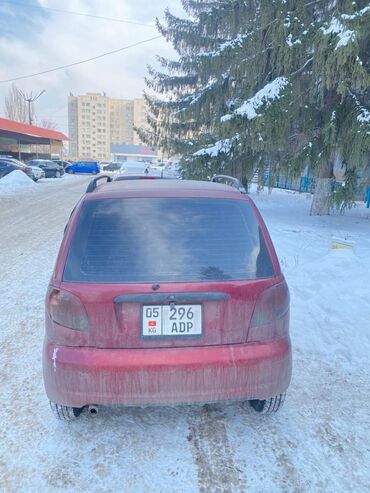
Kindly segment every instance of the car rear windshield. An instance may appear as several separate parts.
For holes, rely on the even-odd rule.
[[[68,282],[105,283],[188,282],[254,279],[273,276],[273,267],[258,223],[250,204],[244,200],[157,198],[104,199],[85,202],[69,249],[63,279]]]

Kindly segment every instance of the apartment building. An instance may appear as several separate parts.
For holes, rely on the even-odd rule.
[[[139,128],[145,128],[147,125],[147,108],[146,103],[144,99],[134,99],[134,110],[133,119],[134,127]],[[134,130],[133,135],[133,145],[139,145],[143,144],[138,134]]]
[[[146,124],[146,107],[144,99],[118,99],[110,98],[104,94],[94,93],[87,93],[86,95],[78,96],[70,95],[68,99],[68,110],[70,145],[70,150],[69,154],[71,159],[96,159],[100,161],[110,160],[111,145],[138,145],[142,143],[138,135],[134,130],[135,125],[139,127]]]
[[[111,144],[133,144],[134,107],[133,100],[117,99],[110,99],[109,105],[110,107],[110,128]]]
[[[87,93],[86,95],[78,96],[69,96],[68,101],[69,130],[71,142],[70,143],[70,157],[84,159],[93,159],[104,160],[109,159],[110,154],[109,99],[106,95],[97,93]]]

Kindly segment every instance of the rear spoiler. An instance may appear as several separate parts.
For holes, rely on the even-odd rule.
[[[218,183],[222,183],[233,187],[239,190],[241,193],[246,194],[248,193],[246,189],[240,180],[234,177],[227,175],[215,175],[211,180],[211,182]]]

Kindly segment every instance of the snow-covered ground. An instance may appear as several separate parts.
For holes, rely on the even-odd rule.
[[[276,191],[253,196],[269,228],[291,291],[291,330],[294,349],[294,373],[285,406],[275,417],[260,417],[242,403],[192,406],[145,408],[106,408],[95,418],[84,418],[69,424],[56,421],[50,413],[42,385],[41,350],[43,335],[43,299],[65,224],[72,209],[90,178],[74,176],[59,180],[46,180],[26,189],[0,196],[0,492],[11,492],[175,492],[354,492],[362,493],[370,491],[370,415],[369,411],[370,295],[370,213],[363,205],[343,216],[309,217],[309,198],[295,193]],[[330,250],[332,236],[345,238],[355,242],[355,251]]]

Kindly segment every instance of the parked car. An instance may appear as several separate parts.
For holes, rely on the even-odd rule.
[[[64,175],[64,171],[63,167],[53,161],[49,160],[41,159],[35,159],[25,163],[29,166],[35,166],[40,168],[44,171],[46,179],[47,178],[52,178],[50,177],[58,178],[62,177]]]
[[[101,171],[97,162],[87,161],[80,161],[78,162],[73,164],[69,166],[65,169],[66,172],[71,174],[78,173],[84,173],[97,174]]]
[[[7,175],[13,171],[18,169],[19,170],[25,172],[25,169],[17,166],[9,160],[0,158],[0,179]]]
[[[156,177],[161,178],[178,178],[165,172],[164,167],[158,167],[152,166],[147,163],[139,161],[129,161],[124,163],[123,163],[118,171],[115,175],[114,180],[125,179],[129,177],[134,179],[139,178],[152,178]]]
[[[46,297],[46,330],[43,353],[43,373],[46,392],[53,412],[59,419],[75,419],[88,405],[91,413],[96,413],[99,405],[142,405],[202,402],[236,399],[248,401],[260,413],[276,412],[282,405],[291,377],[291,345],[289,335],[289,292],[267,229],[253,201],[236,188],[218,183],[176,180],[135,180],[113,181],[97,186],[106,177],[100,176],[92,180],[84,197],[80,200],[69,219]]]
[[[102,171],[104,171],[106,167],[110,164],[112,163],[109,161],[100,161],[99,164],[99,169]]]
[[[149,173],[149,164],[147,163],[142,162],[138,161],[128,161],[126,162],[121,164],[119,171],[120,174],[140,174]]]
[[[153,173],[153,171],[148,172],[148,174],[115,174],[113,178],[114,181],[134,180],[141,179],[148,179],[146,180],[155,179],[178,179],[177,177],[165,173],[159,172],[156,169]]]
[[[67,167],[72,165],[72,163],[71,162],[58,159],[53,159],[52,161],[58,164],[58,165],[63,167],[63,169],[67,168]]]
[[[103,171],[106,172],[116,172],[120,170],[121,168],[122,163],[115,162],[111,162],[104,166]]]
[[[21,171],[28,175],[32,180],[36,182],[40,179],[45,177],[44,171],[40,168],[36,166],[29,166],[13,158],[0,158],[1,163],[0,170],[0,178],[8,174],[12,171],[16,170],[16,169]]]
[[[156,162],[152,162],[149,164],[150,168],[161,170],[163,170],[165,167],[165,163],[162,161],[158,161]]]

